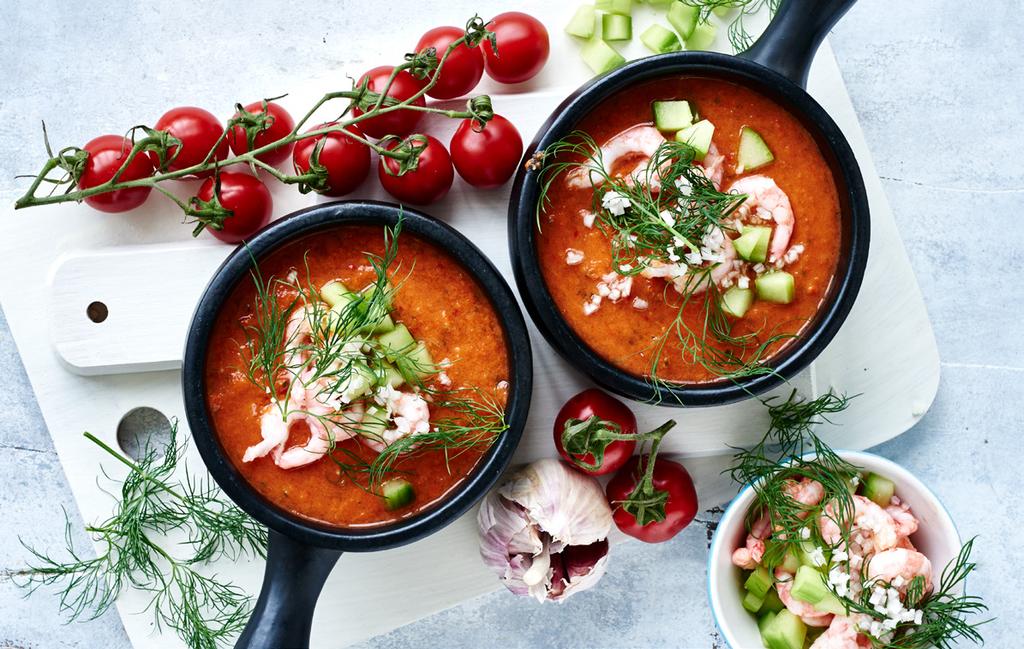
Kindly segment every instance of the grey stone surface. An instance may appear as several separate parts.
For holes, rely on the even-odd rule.
[[[998,0],[979,10],[956,1],[904,2],[861,0],[838,26],[831,40],[883,180],[930,312],[943,359],[943,377],[936,404],[916,428],[875,450],[912,469],[942,497],[965,536],[977,534],[980,571],[970,588],[985,597],[999,619],[986,630],[989,647],[1018,647],[1015,615],[1024,605],[1015,572],[1016,500],[1020,475],[1024,350],[1019,319],[1024,290],[1014,271],[1021,266],[1024,238],[1018,217],[1024,192],[1024,166],[1017,155],[1024,142],[1017,123],[1024,100],[1024,70],[1017,57],[1024,20],[1018,1]],[[11,177],[38,164],[38,118],[48,116],[54,141],[76,140],[85,132],[120,131],[125,124],[154,119],[164,107],[204,98],[216,106],[247,96],[252,85],[284,85],[296,63],[317,70],[365,68],[358,52],[344,52],[345,30],[385,23],[382,9],[356,2],[308,2],[295,9],[281,2],[209,3],[185,10],[184,3],[66,3],[55,0],[7,0],[0,25],[0,152],[0,187],[5,201],[13,197]],[[657,546],[630,544],[616,549],[612,567],[601,588],[557,606],[538,607],[500,592],[486,596],[366,643],[362,647],[707,647],[716,644],[705,596],[706,529],[697,523],[672,542]],[[129,644],[116,615],[62,627],[54,598],[24,598],[11,579],[27,558],[16,537],[46,547],[60,543],[65,506],[77,530],[81,523],[4,320],[0,321],[0,536],[0,647],[125,647]]]

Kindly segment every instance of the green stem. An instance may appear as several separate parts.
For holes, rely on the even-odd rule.
[[[113,457],[146,480],[153,484],[162,490],[183,502],[186,501],[185,497],[165,484],[140,469],[140,467],[129,459],[89,432],[83,432],[84,436],[104,450]]]

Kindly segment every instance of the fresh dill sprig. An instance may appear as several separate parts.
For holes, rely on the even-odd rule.
[[[177,421],[172,423],[170,439],[163,449],[147,444],[140,459],[134,463],[88,432],[86,437],[131,470],[123,480],[114,514],[108,520],[85,528],[100,548],[96,557],[85,557],[74,547],[71,522],[65,511],[65,558],[56,557],[23,544],[36,560],[19,583],[31,593],[44,586],[60,586],[60,611],[71,619],[95,619],[111,607],[126,587],[152,594],[146,609],[153,612],[156,628],[169,627],[190,647],[208,649],[226,645],[245,625],[250,609],[251,597],[235,585],[201,573],[198,568],[220,558],[236,559],[242,556],[266,556],[267,530],[233,505],[224,501],[210,478],[186,474],[181,482],[172,482],[173,475],[184,455],[186,444],[177,442]],[[160,537],[173,531],[187,533],[187,539],[181,546],[189,551],[182,556],[160,544]]]
[[[738,11],[729,23],[727,32],[730,43],[736,53],[748,50],[755,40],[755,35],[751,34],[746,21],[760,12],[763,8],[767,7],[770,15],[774,16],[782,0],[681,0],[685,4],[700,8],[699,20],[704,23],[708,23],[711,13],[717,9],[731,13],[733,9]]]

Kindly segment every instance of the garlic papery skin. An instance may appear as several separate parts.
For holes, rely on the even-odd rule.
[[[510,473],[503,483],[485,497],[478,514],[482,558],[508,589],[518,595],[531,596],[542,602],[546,600],[560,601],[595,585],[604,573],[608,558],[607,536],[612,526],[612,513],[599,483],[592,477],[581,474],[556,459],[542,459]]]

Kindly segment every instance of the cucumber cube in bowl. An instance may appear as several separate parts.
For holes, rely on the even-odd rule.
[[[688,102],[684,100],[672,100],[668,101],[654,101],[652,105],[655,126],[659,131],[674,132],[682,130],[692,125],[693,121],[693,114]]]
[[[782,610],[765,627],[762,632],[762,640],[768,649],[803,649],[807,629],[802,620],[787,610]]]
[[[675,137],[676,141],[688,144],[695,150],[695,159],[699,161],[703,160],[709,150],[714,132],[714,125],[706,119],[698,122],[678,132]]]
[[[882,507],[886,507],[890,505],[892,499],[895,494],[895,483],[875,473],[869,473],[864,480],[864,496]]]
[[[724,312],[729,315],[738,318],[744,317],[754,300],[754,291],[750,289],[744,289],[737,287],[731,287],[722,294],[721,305]]]
[[[770,302],[781,304],[788,304],[792,302],[795,296],[795,282],[793,277],[790,273],[782,271],[774,271],[758,277],[755,281],[755,286],[758,298]]]
[[[741,174],[765,166],[773,161],[774,157],[761,135],[753,129],[744,125],[741,129],[737,161],[736,173]]]
[[[740,237],[732,241],[738,255],[745,260],[757,263],[765,262],[772,228],[764,226],[744,226]]]

